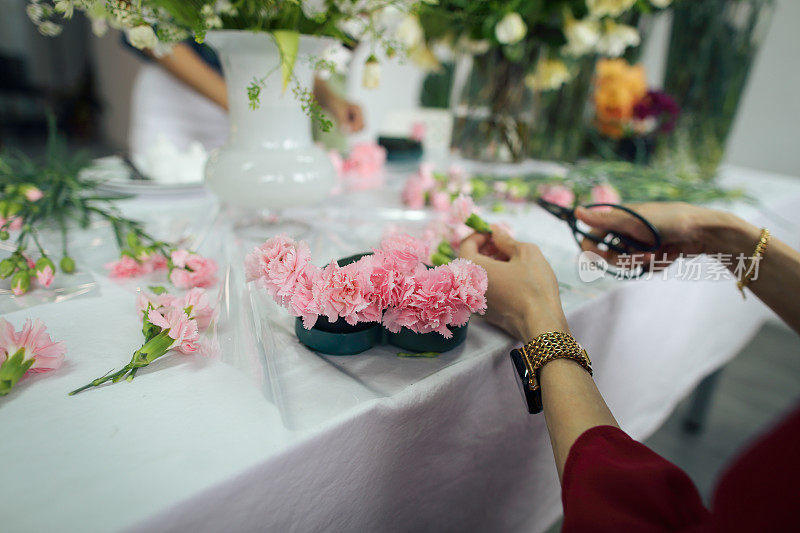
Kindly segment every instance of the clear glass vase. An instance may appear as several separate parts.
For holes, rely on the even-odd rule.
[[[533,118],[530,131],[529,154],[533,159],[573,162],[577,160],[584,146],[586,139],[589,108],[588,104],[595,68],[596,56],[590,55],[576,60],[570,67],[575,73],[574,77],[558,89],[534,93]]]
[[[535,64],[536,56],[520,62],[510,62],[499,48],[493,48],[484,54],[475,56],[463,56],[458,59],[455,69],[451,105],[454,120],[452,144],[453,150],[465,158],[491,162],[518,162],[526,157],[532,113],[533,92],[524,84],[529,64]]]
[[[704,175],[712,176],[724,154],[724,150],[754,59],[768,28],[775,0],[696,0],[691,2],[676,3],[673,8],[673,20],[664,83],[665,91],[676,99],[682,109],[675,138]]]

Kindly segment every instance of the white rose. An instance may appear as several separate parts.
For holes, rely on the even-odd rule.
[[[158,44],[158,38],[150,25],[139,25],[126,31],[127,41],[134,47],[138,49],[150,49],[155,48]]]
[[[522,18],[517,12],[512,12],[505,15],[495,27],[495,35],[498,41],[502,44],[513,44],[518,42],[525,37],[527,31],[527,27]]]
[[[619,24],[609,19],[605,21],[604,32],[597,44],[596,50],[601,54],[611,57],[618,57],[622,55],[629,46],[636,46],[640,44],[641,40],[637,29],[631,26],[623,24]]]
[[[610,16],[615,17],[620,15],[631,8],[635,4],[636,0],[586,0],[586,3],[589,10],[590,16],[597,18],[605,16]]]
[[[535,71],[527,76],[525,81],[527,85],[536,91],[544,91],[557,89],[570,80],[572,76],[564,62],[558,59],[543,59],[538,62]]]
[[[601,36],[600,22],[589,18],[578,21],[571,17],[565,22],[564,33],[567,40],[567,44],[564,48],[565,52],[571,55],[580,56],[592,51],[598,42]]]
[[[424,36],[423,30],[417,17],[412,15],[409,15],[403,19],[397,28],[396,35],[398,40],[408,49],[412,49],[422,43]]]
[[[663,9],[667,7],[671,4],[672,0],[650,0],[652,5],[656,7],[656,8]]]
[[[362,81],[362,86],[367,89],[377,89],[380,84],[380,76],[381,68],[379,63],[374,56],[370,56],[364,66]]]

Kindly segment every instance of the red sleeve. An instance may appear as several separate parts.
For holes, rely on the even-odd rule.
[[[564,511],[563,532],[580,531],[649,531],[693,529],[708,521],[709,515],[694,484],[684,472],[642,444],[635,441],[620,429],[610,426],[599,426],[586,431],[576,441],[570,450],[564,469],[562,496]]]

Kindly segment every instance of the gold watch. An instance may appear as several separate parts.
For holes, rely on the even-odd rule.
[[[565,358],[573,360],[592,375],[591,361],[586,351],[570,334],[563,332],[546,332],[538,336],[520,348],[512,350],[511,357],[518,375],[521,381],[522,390],[528,404],[529,413],[537,413],[542,411],[541,391],[539,383],[539,372],[544,365],[556,359]]]

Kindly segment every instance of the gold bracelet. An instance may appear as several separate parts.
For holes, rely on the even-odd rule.
[[[752,279],[755,273],[758,269],[758,265],[766,249],[771,235],[768,229],[762,228],[759,240],[756,245],[755,250],[750,260],[750,268],[747,269],[741,279],[737,281],[737,287],[741,293],[743,298],[746,298],[744,288],[748,286]]]
[[[592,376],[591,361],[586,351],[570,334],[563,332],[547,332],[539,335],[519,350],[528,371],[528,388],[532,391],[539,390],[539,372],[544,365],[556,359],[565,358],[573,360],[586,370]]]

